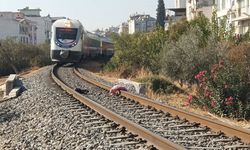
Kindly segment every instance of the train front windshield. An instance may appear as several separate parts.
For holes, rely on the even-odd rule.
[[[56,38],[60,43],[67,44],[73,43],[76,40],[77,36],[77,29],[75,28],[56,28]]]

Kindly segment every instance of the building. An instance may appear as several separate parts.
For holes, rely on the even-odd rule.
[[[186,8],[186,0],[176,0],[175,3],[175,7],[178,8]]]
[[[170,8],[166,9],[168,13],[166,16],[165,25],[165,30],[168,30],[168,27],[172,24],[174,24],[180,20],[184,18],[186,18],[186,8]],[[170,15],[173,11],[174,15]]]
[[[156,26],[156,19],[152,17],[149,16],[151,15],[147,15],[135,14],[136,15],[131,15],[128,21],[128,31],[129,29],[128,33],[131,34],[138,32],[149,32],[154,30]]]
[[[210,19],[212,17],[213,7],[212,7],[214,4],[214,0],[188,0],[186,4],[186,12],[187,20],[191,20],[195,18],[198,14],[199,13],[203,13],[206,17]]]
[[[239,34],[243,34],[247,32],[249,28],[250,22],[250,0],[215,0],[215,2],[217,10],[217,16],[220,17],[227,16],[228,20],[227,19],[228,24],[232,24],[235,28],[235,33]]]
[[[105,33],[118,33],[119,29],[119,27],[117,26],[112,26],[107,29],[105,29]]]
[[[217,16],[218,18],[222,18],[226,17],[227,19],[227,26],[231,25],[235,27],[235,33],[238,34],[243,34],[247,32],[249,28],[250,22],[250,0],[200,0],[188,0],[187,5],[187,19],[190,20],[194,18],[198,13],[202,12],[206,17],[211,18],[213,10],[217,11]]]
[[[17,12],[0,12],[0,39],[12,38],[13,39],[22,43],[31,44],[36,44],[37,32],[37,27],[35,23],[35,22],[32,21],[27,19],[23,13]]]
[[[22,9],[17,10],[23,13],[24,14],[26,15],[24,16],[31,17],[41,17],[40,14],[41,9],[37,8],[39,9],[29,9],[29,7],[26,7]]]
[[[165,25],[165,30],[168,30],[168,27],[172,24],[174,24],[180,20],[184,18],[186,18],[186,0],[176,0],[175,6],[177,7],[173,8],[170,8],[166,9],[166,14],[167,12],[166,16]]]
[[[121,35],[123,33],[128,33],[128,29],[129,31],[128,27],[128,23],[126,22],[125,22],[121,24],[119,28],[118,33],[119,34]]]
[[[26,16],[24,17],[31,21],[36,23],[37,29],[37,37],[36,41],[37,44],[41,44],[49,41],[50,37],[52,21],[51,17],[49,16],[50,15],[41,17],[40,13],[41,9],[29,9],[29,7],[24,7],[26,8],[20,9],[18,10]]]
[[[41,44],[50,41],[51,26],[54,21],[58,19],[64,18],[66,17],[50,17],[50,15],[41,17],[40,13],[41,9],[29,9],[29,7],[26,7],[22,9],[19,9],[19,12],[0,12],[0,39],[13,38],[23,43],[34,44]]]

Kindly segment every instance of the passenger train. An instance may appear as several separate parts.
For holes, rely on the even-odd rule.
[[[51,45],[51,49],[50,53],[51,59],[54,62],[71,62],[73,63],[78,62],[83,58],[90,57],[94,57],[100,55],[108,56],[112,56],[113,52],[113,43],[109,40],[103,37],[100,37],[96,35],[89,32],[85,31],[80,21],[76,20],[66,19],[59,19],[52,24]]]

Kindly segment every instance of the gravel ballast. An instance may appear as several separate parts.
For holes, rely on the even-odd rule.
[[[102,128],[91,125],[91,119],[85,118],[83,117],[89,115],[94,115],[94,118],[101,116],[78,102],[76,100],[60,89],[55,84],[50,77],[51,65],[38,72],[28,78],[22,80],[24,85],[27,90],[25,91],[17,98],[6,101],[0,103],[0,149],[135,149],[139,148],[146,149],[145,144],[131,145],[115,145],[114,142],[107,138],[108,130],[119,130],[119,128],[111,129],[107,128],[107,132],[102,129]],[[112,121],[106,121],[104,120],[105,124],[101,126],[115,126]],[[82,109],[80,113],[70,109],[72,107],[77,109]],[[140,140],[133,138],[130,140],[140,143]],[[131,134],[125,131],[125,135],[129,135]]]

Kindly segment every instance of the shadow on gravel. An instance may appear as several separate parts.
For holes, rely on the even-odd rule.
[[[6,111],[4,112],[0,111],[0,124],[5,122],[10,121],[14,118],[19,118],[20,116],[21,115],[15,112]]]

